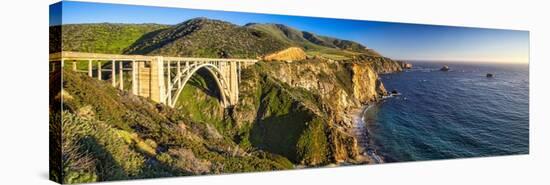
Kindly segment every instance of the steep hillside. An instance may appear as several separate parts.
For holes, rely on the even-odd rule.
[[[50,53],[59,52],[61,48],[57,47],[58,45],[62,46],[62,50],[67,51],[72,51],[96,53],[103,53],[118,54],[123,53],[124,49],[125,49],[147,33],[150,33],[167,28],[167,25],[151,24],[123,24],[102,23],[98,24],[74,24],[59,26],[54,26],[50,27]],[[58,38],[62,35],[62,39]]]
[[[69,70],[64,70],[62,80],[60,72],[51,75],[51,82],[58,82],[63,80],[63,90],[49,93],[53,104],[59,104],[63,98],[63,112],[51,106],[50,113],[51,119],[50,128],[56,130],[62,130],[62,133],[52,132],[52,139],[62,141],[61,149],[53,146],[52,150],[62,150],[61,162],[62,171],[53,171],[52,176],[62,183],[75,183],[142,178],[225,173],[285,169],[292,168],[292,164],[285,158],[280,156],[255,150],[243,150],[229,138],[219,133],[213,124],[206,122],[201,122],[190,120],[188,114],[150,101],[113,88],[106,82],[98,81],[82,74],[77,74]],[[62,120],[61,126],[54,120]]]
[[[251,28],[257,30],[267,33],[272,36],[276,38],[289,44],[304,46],[309,44],[313,46],[314,45],[304,38],[301,31],[287,26],[282,24],[264,24],[250,23],[245,25],[245,27]]]
[[[321,59],[311,59],[292,63],[280,62],[262,62],[243,71],[243,80],[240,85],[240,101],[232,116],[238,127],[244,128],[236,137],[253,146],[267,151],[285,156],[295,163],[311,166],[342,162],[361,163],[368,163],[370,159],[365,159],[359,155],[360,149],[357,145],[357,141],[351,131],[352,125],[350,112],[368,103],[376,102],[387,93],[380,81],[377,74],[367,62],[337,62]]]
[[[291,46],[286,43],[282,42],[265,33],[244,27],[241,27],[227,22],[202,18],[196,18],[184,22],[167,29],[154,34],[149,35],[141,39],[126,50],[127,54],[146,54],[151,55],[160,54],[168,56],[214,57],[229,58],[233,57],[244,58],[256,58],[268,53],[276,52]]]

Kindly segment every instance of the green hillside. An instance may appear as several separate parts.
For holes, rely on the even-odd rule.
[[[227,22],[202,18],[196,18],[184,22],[161,31],[146,36],[128,48],[126,53],[131,54],[146,54],[151,55],[160,54],[168,56],[212,57],[217,57],[226,58],[230,57],[245,58],[255,58],[270,53],[284,49],[290,46],[286,43],[279,41],[268,34],[244,27],[241,27]]]
[[[232,139],[219,131],[214,123],[192,120],[188,112],[163,106],[145,98],[135,96],[113,88],[109,83],[93,79],[84,74],[78,74],[65,69],[61,80],[61,71],[49,76],[53,86],[60,86],[56,82],[63,81],[63,91],[58,87],[51,87],[58,90],[50,93],[52,104],[63,104],[63,111],[55,107],[50,107],[50,130],[59,132],[51,132],[50,137],[55,141],[63,141],[52,148],[53,153],[61,153],[61,171],[52,171],[52,178],[64,183],[75,183],[144,178],[242,172],[288,169],[294,167],[287,159],[281,156],[251,149],[241,148]],[[193,83],[194,88],[199,89],[205,88],[198,84]],[[55,120],[62,122],[61,126]]]
[[[269,34],[283,42],[284,42],[294,46],[302,47],[310,55],[314,56],[316,55],[337,60],[346,59],[359,55],[380,56],[380,55],[372,50],[367,49],[366,47],[356,42],[324,36],[317,35],[313,33],[305,31],[301,31],[285,25],[279,24],[263,24],[251,23],[244,26]]]
[[[123,24],[102,23],[98,24],[74,24],[50,27],[50,39],[53,41],[59,41],[59,38],[62,34],[62,51],[72,51],[96,53],[120,54],[129,46],[135,42],[145,34],[168,28],[170,26],[157,24]],[[53,47],[50,44],[50,53],[59,52],[59,47]]]
[[[359,55],[363,55],[375,57],[380,57],[381,55],[357,42],[318,35],[314,33],[300,30],[281,24],[265,24],[249,23],[242,27],[228,22],[203,18],[194,18],[176,25],[144,24],[126,24],[108,23],[86,24],[73,24],[50,27],[50,53],[62,51],[72,51],[98,53],[160,55],[173,56],[225,58],[231,57],[238,58],[256,58],[294,46],[303,48],[309,56],[318,56],[335,60],[341,60],[352,59]]]
[[[257,30],[267,33],[272,36],[288,44],[291,44],[295,46],[304,46],[315,47],[315,44],[311,43],[303,37],[302,32],[299,30],[280,24],[264,24],[250,23],[244,26],[250,28]]]

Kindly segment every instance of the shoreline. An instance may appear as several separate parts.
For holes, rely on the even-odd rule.
[[[369,164],[380,164],[385,163],[383,158],[379,155],[373,147],[371,147],[372,141],[370,137],[370,132],[368,129],[364,120],[365,113],[377,103],[371,103],[362,106],[359,108],[354,110],[352,114],[352,130],[353,134],[356,138],[358,146],[360,150],[360,156],[369,158]]]

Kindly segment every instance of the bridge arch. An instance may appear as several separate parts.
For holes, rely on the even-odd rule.
[[[205,69],[215,81],[217,86],[220,93],[220,100],[223,107],[227,107],[227,106],[232,104],[231,100],[230,95],[229,85],[227,80],[220,69],[215,65],[208,63],[204,63],[202,64],[199,63],[190,65],[187,69],[184,69],[185,73],[181,73],[180,79],[175,80],[181,80],[181,86],[177,87],[176,93],[173,94],[171,98],[170,105],[168,105],[174,108],[183,89],[191,78],[201,69]],[[176,85],[175,83],[170,86]]]

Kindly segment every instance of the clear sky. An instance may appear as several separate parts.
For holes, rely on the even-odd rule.
[[[355,41],[375,50],[386,56],[394,59],[413,60],[479,61],[490,62],[516,62],[527,63],[529,56],[529,32],[525,31],[439,26],[414,24],[393,23],[370,21],[321,18],[233,12],[142,6],[125,5],[63,1],[63,15],[61,19],[58,11],[53,11],[56,7],[50,7],[50,25],[88,23],[145,23],[176,24],[198,16],[227,21],[239,25],[243,25],[247,23],[278,23],[287,25],[301,30],[313,32],[317,34]]]

